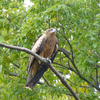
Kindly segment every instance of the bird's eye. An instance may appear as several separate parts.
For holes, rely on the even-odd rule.
[[[53,30],[52,28],[51,31]]]

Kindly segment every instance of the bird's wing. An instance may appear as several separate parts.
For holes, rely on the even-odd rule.
[[[45,44],[46,39],[44,35],[41,36],[35,41],[31,50],[39,55],[42,49],[44,44]],[[33,63],[34,63],[35,59],[33,55],[30,55],[29,58],[29,62],[27,68],[27,70],[28,74],[31,68]]]
[[[43,64],[40,69],[38,69],[35,75],[26,85],[27,88],[28,86],[31,90],[33,87],[39,80],[43,75],[44,73],[48,68],[48,66],[44,64]],[[51,58],[50,58],[53,63],[53,61],[57,53],[58,49],[58,41],[55,45]]]

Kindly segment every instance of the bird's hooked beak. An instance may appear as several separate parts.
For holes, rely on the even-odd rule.
[[[56,28],[58,29],[54,29],[50,32],[56,32],[60,30],[60,28]]]
[[[50,32],[58,32],[56,31],[58,30],[54,29]]]

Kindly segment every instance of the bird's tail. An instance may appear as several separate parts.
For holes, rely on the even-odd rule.
[[[33,77],[29,80],[31,81],[27,81],[26,86],[26,88],[28,88],[32,90],[34,86],[39,80],[43,75],[44,73],[48,68],[46,65],[44,65],[40,68],[41,69],[37,71],[34,77],[32,76],[29,77]]]

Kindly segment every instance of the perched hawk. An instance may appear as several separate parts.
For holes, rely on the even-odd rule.
[[[54,59],[57,53],[58,49],[58,41],[55,34],[56,30],[57,29],[51,28],[49,29],[42,35],[36,40],[32,48],[32,51],[36,53],[42,57],[47,58],[48,58],[53,62]],[[39,80],[43,75],[44,73],[48,68],[48,66],[47,66],[40,61],[35,58],[33,57],[35,56],[30,55],[29,57],[29,61],[27,69],[28,74],[27,79],[26,87],[31,88],[29,89],[33,89],[34,86]]]

